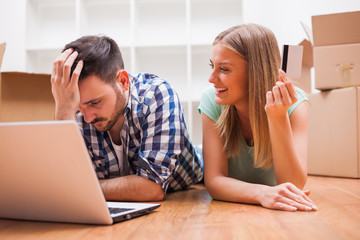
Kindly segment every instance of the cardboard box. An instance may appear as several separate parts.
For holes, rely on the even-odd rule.
[[[315,83],[315,88],[321,90],[331,89],[354,86],[360,86],[360,43],[355,44],[336,45],[328,46],[314,47]]]
[[[322,46],[344,44],[360,43],[360,29],[359,25],[360,21],[360,11],[356,11],[352,12],[349,12],[332,14],[312,16],[312,26],[313,44],[315,47]]]
[[[0,122],[17,121],[29,121],[52,120],[54,119],[54,113],[55,103],[51,91],[50,74],[35,74],[20,72],[0,72]],[[5,43],[0,44],[0,62],[1,64],[5,49]]]
[[[360,57],[359,53],[360,35],[360,29],[359,25],[360,21],[360,11],[356,11],[354,12],[349,12],[314,16],[312,16],[312,30],[303,23],[301,23],[309,39],[313,46],[314,56],[315,82],[315,88],[319,90],[324,90],[354,86],[360,86],[359,81],[359,65]]]
[[[331,176],[360,178],[360,87],[351,87],[317,93],[309,94],[309,99],[311,105],[309,115],[309,130],[308,153],[308,174]]]

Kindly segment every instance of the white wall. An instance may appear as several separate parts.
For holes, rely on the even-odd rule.
[[[280,45],[285,44],[297,44],[303,40],[306,36],[299,22],[302,21],[311,27],[311,16],[315,15],[348,11],[360,11],[360,0],[267,0],[243,0],[244,6],[244,18],[245,22],[250,22],[260,24],[268,27],[274,32]],[[7,42],[7,46],[1,70],[4,71],[25,71],[26,67],[25,41],[26,31],[25,27],[26,5],[26,0],[0,0],[0,42]]]
[[[311,28],[311,16],[316,15],[354,11],[360,11],[360,0],[243,0],[244,6],[244,20],[248,23],[254,23],[263,25],[272,30],[277,38],[279,45],[288,44],[298,44],[305,38],[307,38],[305,33],[300,23],[302,21]]]
[[[25,24],[25,11],[26,7],[25,0],[0,0],[0,43],[5,42],[7,43],[3,61],[1,67],[1,71],[25,71],[26,62],[25,43],[25,31],[26,33]]]

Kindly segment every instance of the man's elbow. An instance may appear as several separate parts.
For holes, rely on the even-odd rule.
[[[151,201],[163,201],[165,196],[165,193],[161,187],[160,188],[156,188],[158,189],[154,191],[151,198],[152,198]]]
[[[148,201],[163,201],[164,197],[165,197],[165,193],[163,189],[161,184],[157,183],[152,183],[152,185],[150,185],[147,191]]]

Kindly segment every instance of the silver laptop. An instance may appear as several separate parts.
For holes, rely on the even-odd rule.
[[[0,218],[45,221],[66,222],[92,224],[110,224],[146,214],[159,207],[161,204],[141,203],[106,202],[93,167],[81,133],[75,121],[51,121],[47,122],[30,122],[0,123]]]

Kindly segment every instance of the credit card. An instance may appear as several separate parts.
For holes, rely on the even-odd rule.
[[[281,69],[285,72],[286,72],[287,76],[294,79],[299,79],[301,76],[302,64],[303,50],[303,46],[299,45],[284,45],[283,48],[283,53],[282,58]]]

